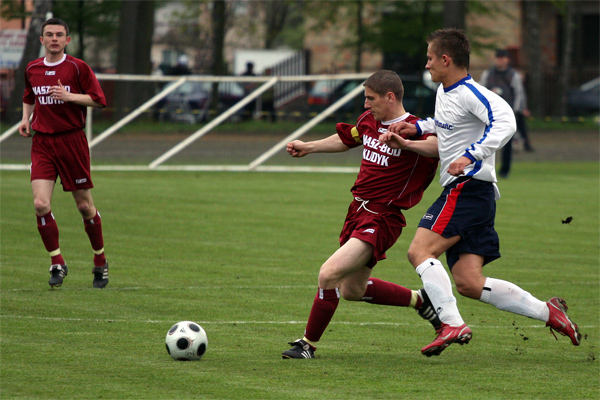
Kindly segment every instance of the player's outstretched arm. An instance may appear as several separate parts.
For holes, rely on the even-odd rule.
[[[335,134],[324,139],[308,142],[303,142],[299,140],[295,140],[287,144],[286,151],[293,157],[303,157],[308,154],[313,153],[330,153],[341,152],[349,150],[349,147],[344,144],[337,134]]]
[[[304,156],[309,153],[305,150],[308,144],[304,142],[299,140],[295,140],[293,141],[288,143],[286,147],[286,151],[293,157],[304,157]]]

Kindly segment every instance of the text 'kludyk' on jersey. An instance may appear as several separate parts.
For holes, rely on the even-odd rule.
[[[44,105],[60,104],[64,104],[64,101],[59,100],[52,97],[48,95],[49,91],[52,86],[36,86],[31,88],[37,97],[39,104]],[[70,93],[71,91],[70,86],[64,86],[65,90]]]
[[[401,153],[401,149],[393,149],[386,145],[387,144],[380,143],[377,139],[365,136],[363,138],[363,143],[364,147],[363,152],[363,159],[383,166],[389,166],[389,156],[398,157]],[[372,151],[377,150],[378,152]],[[374,150],[367,149],[369,148]]]

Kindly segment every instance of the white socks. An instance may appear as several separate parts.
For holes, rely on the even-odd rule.
[[[487,277],[479,300],[485,303],[490,304],[501,310],[546,322],[549,318],[549,310],[546,302],[540,300],[511,282]],[[464,322],[457,308],[456,299],[453,293],[449,276],[439,260],[431,258],[425,261],[416,268],[416,272],[420,275],[425,289],[441,321],[452,326],[461,326]]]
[[[492,278],[486,278],[480,301],[494,306],[501,310],[510,312],[546,322],[549,318],[549,310],[546,303],[534,297],[528,292],[515,285],[510,282]]]
[[[453,293],[450,279],[446,271],[440,261],[436,259],[430,258],[425,261],[416,268],[416,271],[422,279],[424,287],[441,321],[452,326],[462,326],[464,322],[458,310],[456,303],[456,299]]]

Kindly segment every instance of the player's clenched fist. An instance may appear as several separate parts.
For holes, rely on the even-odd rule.
[[[306,143],[299,140],[295,140],[293,141],[288,143],[286,149],[289,154],[293,157],[302,157],[308,154],[305,149]]]
[[[404,149],[408,141],[400,136],[399,134],[391,132],[388,129],[388,131],[380,135],[378,139],[380,143],[384,144],[391,148],[396,149]]]

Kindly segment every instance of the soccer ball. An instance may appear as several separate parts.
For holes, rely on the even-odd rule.
[[[206,333],[200,325],[191,321],[183,321],[177,323],[170,328],[165,338],[166,350],[173,359],[182,361],[197,360],[201,359],[207,349],[208,341]]]

